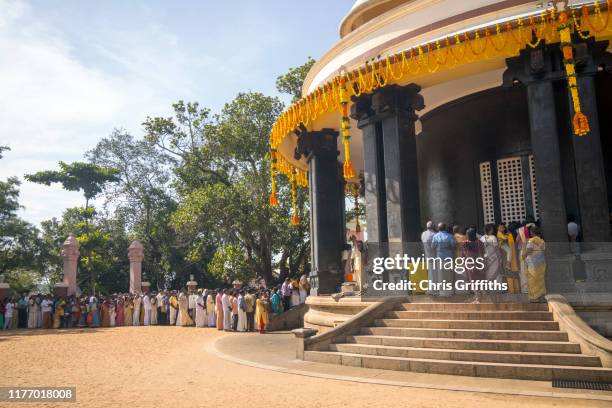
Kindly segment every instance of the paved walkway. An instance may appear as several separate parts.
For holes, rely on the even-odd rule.
[[[289,332],[276,332],[260,336],[229,335],[218,339],[211,344],[211,351],[216,353],[221,357],[244,365],[293,374],[353,382],[441,390],[469,391],[487,394],[499,394],[533,396],[552,398],[575,399],[574,403],[584,403],[588,400],[598,400],[609,401],[612,407],[612,392],[552,388],[551,382],[481,378],[393,371],[316,363],[298,360],[295,356],[295,337]]]

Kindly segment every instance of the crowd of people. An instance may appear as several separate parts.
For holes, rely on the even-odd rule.
[[[426,258],[460,258],[484,259],[484,267],[479,268],[474,265],[468,268],[464,268],[461,274],[452,270],[436,269],[428,270],[428,278],[433,281],[454,281],[458,280],[477,281],[487,280],[507,283],[508,293],[527,293],[531,302],[542,302],[546,293],[545,282],[546,263],[545,258],[545,244],[539,227],[531,216],[522,223],[498,224],[489,224],[484,227],[484,234],[479,234],[475,227],[466,228],[455,224],[450,231],[445,223],[440,223],[436,226],[433,222],[429,221],[421,237]],[[432,295],[449,296],[453,294],[453,290],[429,291]],[[483,295],[482,291],[475,291],[474,303],[479,303]]]
[[[219,330],[243,332],[257,331],[264,333],[272,316],[304,303],[309,290],[308,276],[304,275],[299,279],[286,279],[282,285],[269,289],[264,287],[258,288],[201,289],[190,292],[186,289],[178,290],[162,290],[158,292],[129,294],[62,296],[35,294],[0,299],[0,329],[35,328],[49,329],[70,328],[163,325],[206,327],[213,327]]]

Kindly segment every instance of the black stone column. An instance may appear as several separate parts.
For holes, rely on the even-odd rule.
[[[385,180],[384,157],[383,149],[382,132],[372,107],[372,95],[365,94],[354,100],[351,106],[351,117],[357,121],[358,127],[362,131],[364,159],[364,180],[366,215],[368,243],[384,243],[388,242]]]
[[[335,293],[337,286],[343,282],[343,271],[341,267],[341,252],[343,248],[345,231],[344,218],[344,197],[337,159],[339,153],[337,149],[337,139],[338,133],[332,129],[323,129],[319,131],[300,131],[298,135],[298,145],[296,149],[296,157],[305,156],[309,165],[309,172],[311,224],[311,251],[312,269],[310,273],[311,295],[318,295]]]
[[[561,168],[561,160],[553,84],[552,81],[564,78],[564,72],[558,45],[544,46],[534,50],[522,50],[519,56],[507,60],[508,69],[504,74],[504,85],[511,86],[518,82],[524,83],[527,90],[527,101],[529,113],[531,143],[535,162],[540,220],[545,240],[550,242],[561,243],[567,242],[567,224],[563,182]],[[553,245],[559,251],[563,251],[562,245]]]
[[[605,242],[610,241],[610,225],[607,221],[609,216],[607,191],[601,141],[596,95],[595,80],[594,76],[597,72],[597,63],[594,58],[605,57],[608,41],[597,42],[591,41],[578,44],[576,48],[576,56],[577,79],[581,105],[581,109],[588,118],[591,131],[585,136],[581,137],[572,136],[577,187],[580,212],[579,216],[584,242]],[[570,112],[573,118],[574,112],[570,97]]]
[[[424,109],[423,97],[419,93],[421,89],[417,84],[411,84],[403,87],[397,86],[385,87],[373,94],[372,101],[372,107],[381,122],[384,157],[388,241],[392,246],[403,245],[395,249],[404,252],[408,249],[404,244],[420,242],[421,225],[416,147],[415,123],[418,118],[414,111]]]

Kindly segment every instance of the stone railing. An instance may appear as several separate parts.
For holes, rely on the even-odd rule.
[[[298,359],[303,359],[304,355],[304,351],[321,351],[328,350],[331,343],[341,342],[345,340],[347,336],[358,333],[361,328],[371,324],[377,319],[382,318],[388,311],[392,310],[399,303],[408,301],[403,297],[382,299],[378,302],[371,304],[366,308],[337,326],[316,336],[317,330],[308,328],[303,328],[292,330],[297,340],[297,346],[296,355]]]
[[[556,294],[546,295],[548,303],[549,309],[553,314],[554,318],[559,324],[560,329],[567,332],[570,341],[580,344],[583,353],[589,355],[600,357],[603,367],[609,368],[612,367],[612,342],[602,336],[594,330],[580,318],[564,296]]]

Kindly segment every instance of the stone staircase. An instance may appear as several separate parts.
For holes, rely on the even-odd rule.
[[[342,343],[331,343],[327,351],[304,351],[304,359],[308,361],[330,363],[369,368],[467,376],[537,380],[575,380],[612,382],[612,369],[603,368],[599,358],[582,354],[579,344],[569,342],[567,333],[562,331],[545,304],[497,303],[401,303],[370,327],[361,327],[360,332],[346,336]]]

